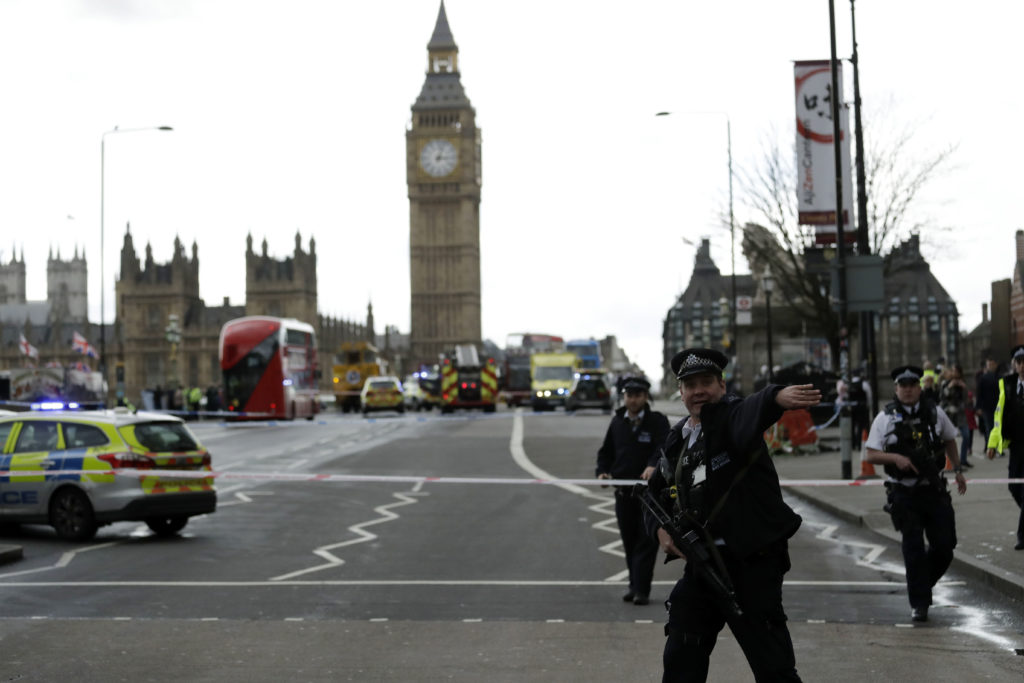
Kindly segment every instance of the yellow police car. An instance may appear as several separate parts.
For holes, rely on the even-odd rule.
[[[124,408],[97,412],[29,412],[0,416],[0,524],[50,524],[60,538],[82,542],[94,536],[99,526],[119,521],[144,521],[157,535],[172,535],[184,528],[190,517],[216,511],[216,495],[212,476],[175,476],[169,471],[211,472],[211,457],[180,418],[158,413],[132,413]]]
[[[390,410],[396,410],[403,414],[405,410],[402,385],[397,376],[372,376],[367,379],[361,392],[361,410],[364,416],[371,411]]]

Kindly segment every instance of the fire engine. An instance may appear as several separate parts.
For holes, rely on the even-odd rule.
[[[457,408],[479,408],[486,412],[495,412],[498,394],[497,368],[493,359],[489,358],[483,363],[474,345],[458,345],[452,352],[444,355],[441,367],[441,413],[451,413]]]

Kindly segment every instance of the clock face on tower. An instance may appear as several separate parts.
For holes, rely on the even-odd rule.
[[[424,171],[432,177],[441,177],[449,175],[456,167],[458,159],[457,150],[451,142],[443,139],[431,139],[423,146],[420,156],[420,163]]]

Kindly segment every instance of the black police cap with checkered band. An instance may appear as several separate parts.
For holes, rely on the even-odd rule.
[[[670,366],[677,379],[681,380],[687,377],[704,373],[709,373],[721,377],[729,361],[727,357],[721,352],[713,349],[701,348],[689,348],[679,352],[671,359]]]

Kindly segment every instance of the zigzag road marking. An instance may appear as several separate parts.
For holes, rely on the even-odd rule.
[[[821,530],[814,536],[818,539],[848,547],[865,549],[866,553],[854,559],[854,564],[877,571],[905,575],[905,570],[902,563],[890,562],[878,562],[879,558],[886,549],[885,545],[840,538],[833,535],[839,525],[804,521],[806,525]]]
[[[69,565],[79,554],[104,548],[120,545],[123,541],[112,541],[76,549],[63,553],[53,565],[32,569],[0,574],[0,578],[20,576],[63,568]]]
[[[560,482],[553,476],[533,463],[528,457],[523,446],[523,429],[522,408],[517,408],[514,416],[512,433],[509,446],[512,457],[516,464],[536,478],[551,481],[550,485],[559,487],[569,492],[598,502],[587,508],[600,514],[609,515],[609,517],[592,525],[593,528],[615,534],[615,540],[599,547],[600,551],[621,558],[625,557],[614,513],[614,496],[602,494],[572,483]],[[628,573],[628,569],[606,578],[608,582],[621,581]]]
[[[316,548],[312,553],[326,560],[326,563],[270,578],[271,581],[286,581],[296,577],[342,565],[345,561],[331,552],[342,548],[374,540],[378,538],[374,533],[364,530],[367,527],[398,519],[399,515],[391,511],[394,508],[417,503],[418,499],[406,493],[394,492],[392,496],[397,498],[399,502],[379,506],[373,509],[380,517],[348,527],[349,531],[357,535],[356,538]],[[423,483],[419,483],[408,493],[419,494]]]

